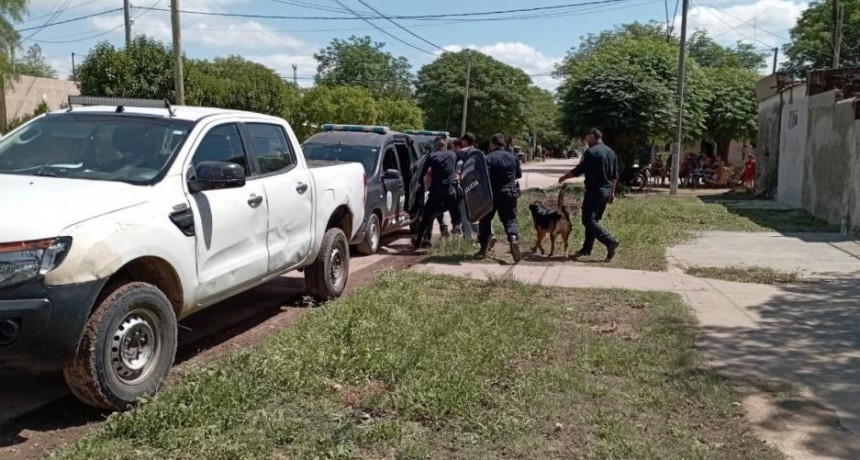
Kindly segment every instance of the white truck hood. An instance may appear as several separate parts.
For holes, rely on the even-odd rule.
[[[71,225],[125,208],[137,205],[146,201],[149,188],[116,182],[0,174],[0,243],[31,240],[61,236],[60,232]]]

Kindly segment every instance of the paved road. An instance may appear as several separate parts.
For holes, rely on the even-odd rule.
[[[527,190],[533,188],[548,188],[558,183],[558,178],[569,171],[578,164],[579,159],[549,159],[543,162],[533,162],[522,165],[523,177],[520,181],[521,190]],[[582,183],[582,178],[568,180],[568,183]]]

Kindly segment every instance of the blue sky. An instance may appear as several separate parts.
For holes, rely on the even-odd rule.
[[[223,16],[228,13],[274,16],[310,16],[327,18],[351,15],[332,11],[344,9],[334,0],[179,0],[183,10],[209,14],[182,14],[184,50],[189,57],[204,58],[235,54],[263,63],[285,76],[292,76],[292,64],[297,65],[300,84],[310,85],[316,68],[313,53],[326,45],[332,38],[366,34],[386,43],[389,52],[407,57],[416,69],[434,59],[439,50],[383,20],[374,22],[385,31],[425,51],[419,51],[393,39],[360,20],[269,19]],[[632,21],[666,20],[668,6],[670,19],[675,17],[675,0],[610,0],[603,4],[507,15],[518,17],[512,20],[476,22],[445,20],[397,20],[401,25],[435,45],[447,49],[476,48],[532,75],[538,85],[551,89],[558,83],[547,75],[568,49],[578,43],[581,36]],[[124,40],[122,11],[118,11],[41,29],[45,23],[65,21],[122,7],[122,0],[30,0],[30,15],[18,28],[35,28],[22,33],[24,48],[38,42],[51,64],[64,76],[71,72],[71,52],[80,61],[96,43],[104,39],[121,46]],[[707,29],[716,40],[728,44],[742,39],[764,50],[787,42],[789,29],[807,3],[799,0],[691,0],[690,30]],[[362,0],[387,15],[453,14],[584,3],[594,0],[474,0],[470,2],[449,0],[422,2],[411,0]],[[170,41],[170,17],[166,10],[170,0],[132,0],[135,35],[146,34],[165,41]],[[339,0],[349,9],[370,14],[368,9],[358,0]]]

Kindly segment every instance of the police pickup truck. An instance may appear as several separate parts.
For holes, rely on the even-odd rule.
[[[118,410],[157,390],[171,367],[177,346],[177,320],[292,270],[303,270],[309,292],[320,300],[341,295],[348,280],[348,241],[354,238],[364,218],[364,170],[358,165],[307,161],[289,124],[282,119],[253,113],[208,108],[172,107],[162,101],[72,97],[69,110],[49,113],[33,120],[0,139],[0,354],[0,369],[36,372],[62,371],[71,390],[85,404]]]
[[[393,131],[387,127],[378,126],[325,124],[322,132],[307,139],[302,146],[307,158],[313,160],[348,162],[359,162],[363,168],[367,190],[365,206],[365,221],[351,243],[355,245],[360,253],[372,254],[378,251],[382,237],[414,223],[421,204],[416,196],[418,185],[415,168],[418,158],[411,139],[406,134]]]

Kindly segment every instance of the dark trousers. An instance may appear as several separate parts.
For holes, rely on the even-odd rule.
[[[460,225],[460,219],[459,206],[461,201],[458,197],[455,189],[452,187],[449,189],[431,189],[429,196],[424,208],[422,218],[418,229],[417,236],[419,241],[430,240],[432,231],[433,221],[445,211],[449,211],[452,219],[452,226],[455,228]]]
[[[505,233],[509,236],[519,236],[519,231],[516,211],[517,209],[517,196],[514,192],[504,191],[494,193],[494,209],[479,221],[479,242],[482,248],[486,248],[489,243],[492,233],[492,222],[497,212],[505,229]]]
[[[582,223],[585,229],[585,237],[581,252],[586,255],[590,255],[596,240],[607,246],[615,243],[615,239],[599,223],[602,219],[611,195],[611,190],[607,188],[603,188],[599,190],[586,190],[583,200],[582,207]]]

